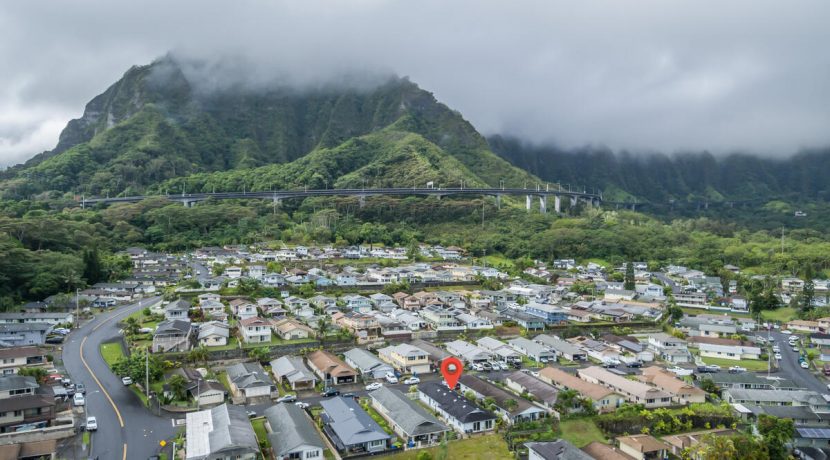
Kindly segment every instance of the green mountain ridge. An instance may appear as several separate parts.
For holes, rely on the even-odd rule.
[[[354,185],[366,183],[372,186],[405,186],[432,181],[443,184],[466,182],[479,185],[537,180],[491,152],[485,139],[463,117],[405,78],[391,77],[374,88],[330,86],[300,90],[286,87],[252,88],[233,86],[208,91],[191,83],[174,57],[167,56],[149,65],[133,67],[121,79],[87,104],[83,117],[69,122],[55,148],[1,174],[0,190],[5,198],[25,197],[45,192],[68,192],[92,195],[131,195],[183,186],[190,190],[221,190],[256,189]]]

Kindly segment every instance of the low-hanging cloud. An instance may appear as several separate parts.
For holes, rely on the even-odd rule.
[[[55,145],[59,127],[82,112],[85,103],[117,79],[131,65],[147,63],[169,52],[207,62],[240,62],[238,66],[209,67],[213,85],[223,85],[229,77],[250,83],[278,79],[295,84],[322,83],[336,75],[405,75],[460,112],[484,133],[511,134],[536,143],[553,142],[565,148],[598,143],[617,149],[675,151],[680,150],[751,151],[769,155],[787,155],[803,147],[830,145],[830,54],[824,49],[830,41],[830,2],[809,0],[795,4],[770,0],[691,0],[668,2],[660,0],[594,1],[550,0],[511,2],[484,0],[399,2],[383,0],[333,1],[222,2],[205,0],[122,2],[83,0],[75,2],[5,2],[0,7],[0,50],[4,71],[0,73],[0,165],[14,164]]]

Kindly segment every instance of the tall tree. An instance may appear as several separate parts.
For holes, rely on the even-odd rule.
[[[83,273],[83,277],[87,283],[91,285],[101,281],[105,278],[102,264],[98,250],[94,248],[84,251],[83,256],[83,262],[84,266]]]
[[[787,445],[793,438],[795,431],[793,419],[787,419],[761,414],[758,419],[757,426],[759,432],[763,438],[764,444],[769,449],[769,455],[771,460],[783,460],[789,458]]]
[[[632,291],[636,289],[635,277],[634,264],[630,260],[626,263],[626,267],[624,281],[624,289],[628,290],[632,290]]]
[[[808,263],[805,268],[804,273],[804,283],[801,296],[803,310],[808,310],[812,309],[815,295],[815,286],[813,280],[814,274],[812,265]]]

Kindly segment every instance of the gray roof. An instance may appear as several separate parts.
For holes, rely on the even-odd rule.
[[[559,353],[572,355],[577,354],[585,354],[586,352],[578,348],[570,343],[547,334],[539,334],[533,340],[550,348]]]
[[[336,437],[340,447],[355,445],[392,438],[358,405],[354,398],[335,397],[323,400],[320,403],[325,413],[324,419]]]
[[[168,320],[160,322],[157,327],[154,333],[154,336],[157,335],[175,333],[189,334],[191,330],[192,326],[190,321],[178,319]]]
[[[209,410],[187,413],[187,460],[223,458],[227,456],[232,456],[259,452],[259,447],[255,433],[244,407],[224,404]]]
[[[199,331],[198,340],[208,337],[212,335],[216,335],[227,338],[229,337],[229,327],[223,323],[209,322],[210,323],[205,323],[200,326]]]
[[[307,367],[304,363],[302,357],[292,356],[283,356],[270,362],[273,374],[281,379],[286,377],[290,382],[307,381],[312,381],[317,380],[315,376]]]
[[[53,325],[46,323],[0,323],[0,332],[26,332],[35,331],[44,332],[49,330],[53,328]]]
[[[0,391],[15,390],[29,388],[36,389],[40,386],[34,377],[27,376],[23,376],[16,374],[10,374],[8,375],[0,375]]]
[[[192,306],[190,302],[186,300],[182,299],[175,300],[177,301],[172,302],[165,307],[165,311],[173,311],[177,310],[184,311],[188,311]]]
[[[496,406],[507,412],[512,416],[515,416],[529,410],[534,410],[542,413],[545,410],[520,397],[513,394],[481,378],[467,374],[462,376],[458,379],[462,387],[466,387],[486,397],[492,397],[495,402]],[[506,406],[506,401],[513,399],[516,403],[516,407],[511,411],[507,411]]]
[[[409,437],[438,432],[448,431],[448,427],[440,422],[422,407],[399,391],[385,386],[370,393],[370,397],[383,407],[387,416],[389,416]]]
[[[540,458],[547,460],[590,460],[594,458],[576,447],[572,444],[565,440],[560,439],[556,441],[540,442],[526,442],[525,446],[537,453]]]
[[[796,420],[803,420],[818,421],[822,420],[822,416],[817,414],[807,406],[766,406],[744,405],[745,408],[749,410],[755,415],[765,414],[781,418],[786,418]]]
[[[293,404],[278,404],[267,409],[264,414],[272,431],[268,436],[275,455],[279,456],[287,454],[304,446],[313,446],[322,449],[326,446],[305,411]]]
[[[529,374],[520,371],[516,371],[507,375],[506,378],[520,385],[528,391],[534,398],[542,401],[547,404],[551,404],[555,403],[559,392],[556,388]]]
[[[361,373],[369,372],[373,372],[378,368],[387,368],[387,371],[392,371],[393,369],[391,365],[383,362],[375,355],[373,353],[361,348],[354,348],[344,352],[344,358],[355,365]]]
[[[493,420],[497,417],[491,412],[481,409],[475,404],[447,387],[443,382],[428,382],[418,386],[419,392],[430,399],[434,401],[451,417],[462,423],[468,423],[487,420]]]
[[[230,381],[239,389],[266,386],[271,386],[272,382],[262,366],[258,363],[239,363],[227,367],[227,374]]]

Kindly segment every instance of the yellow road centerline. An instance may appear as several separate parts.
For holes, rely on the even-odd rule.
[[[99,380],[95,375],[89,366],[84,356],[84,346],[89,336],[85,336],[81,343],[80,348],[80,358],[82,363],[94,380],[101,390],[113,408],[118,418],[121,428],[125,427],[124,426],[124,422],[120,412],[113,400],[109,394]]]

